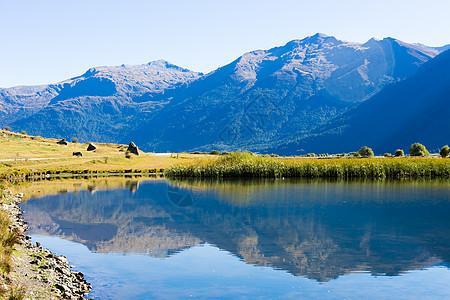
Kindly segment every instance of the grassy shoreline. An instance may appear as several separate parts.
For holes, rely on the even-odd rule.
[[[57,144],[58,140],[27,135],[8,131],[0,130],[0,179],[10,180],[30,180],[69,176],[111,176],[137,174],[142,175],[153,175],[163,173],[164,169],[174,164],[184,161],[193,161],[209,155],[203,154],[193,154],[185,153],[157,155],[140,151],[140,155],[126,154],[127,145],[107,143],[95,143],[99,148],[93,151],[87,151],[88,143],[78,143],[70,142],[66,145]],[[73,156],[73,152],[82,152],[82,157]]]
[[[59,145],[56,139],[50,139],[5,131],[1,131],[0,144],[0,180],[13,181],[24,181],[66,177],[92,177],[125,176],[135,175],[140,176],[153,176],[163,174],[168,177],[215,178],[340,178],[421,178],[425,177],[436,178],[450,178],[450,159],[432,158],[411,158],[407,157],[395,158],[390,157],[363,159],[343,157],[326,158],[274,157],[254,155],[246,152],[236,152],[223,155],[211,155],[207,153],[201,153],[193,154],[185,153],[157,155],[143,152],[138,156],[126,154],[127,145],[104,143],[95,143],[99,147],[94,151],[87,151],[87,144],[71,143],[64,145]],[[82,152],[83,157],[73,157],[72,152]]]
[[[356,159],[290,159],[270,158],[258,156],[254,156],[249,153],[242,153],[238,152],[227,155],[215,160],[206,159],[192,163],[179,164],[171,166],[165,170],[166,177],[219,178],[303,178],[387,178],[399,179],[404,178],[450,178],[450,159],[432,158],[378,158]]]

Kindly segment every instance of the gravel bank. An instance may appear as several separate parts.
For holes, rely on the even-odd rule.
[[[13,195],[9,192],[6,192],[6,202],[11,204],[2,204],[2,208],[9,215],[11,222],[10,230],[17,230],[20,234],[19,243],[15,246],[16,250],[12,259],[13,266],[12,271],[9,277],[12,282],[11,286],[19,287],[24,289],[26,294],[25,298],[30,299],[85,299],[91,290],[91,284],[84,279],[84,275],[80,272],[73,272],[66,257],[62,256],[58,256],[43,248],[38,243],[34,244],[30,241],[30,237],[26,236],[26,232],[28,227],[23,219],[19,204],[23,195]]]

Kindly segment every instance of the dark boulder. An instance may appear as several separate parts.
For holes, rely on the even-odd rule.
[[[97,149],[98,149],[97,145],[93,144],[94,143],[89,143],[87,150],[88,151],[93,151]]]
[[[68,143],[64,137],[62,140],[61,138],[61,140],[57,142],[57,144],[62,145],[68,145]]]
[[[82,153],[80,152],[73,152],[73,156],[81,157],[82,155]]]
[[[139,151],[138,147],[133,143],[135,142],[130,142],[130,143],[127,150],[128,152],[139,156]]]

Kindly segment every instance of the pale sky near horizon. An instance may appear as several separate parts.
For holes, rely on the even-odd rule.
[[[450,43],[450,0],[380,0],[374,1],[352,0],[330,0],[306,1],[300,0],[254,1],[168,0],[164,1],[142,0],[39,0],[0,0],[0,87],[54,83],[83,74],[90,67],[107,65],[140,64],[159,59],[164,59],[183,67],[206,73],[232,61],[246,52],[258,49],[267,49],[284,44],[292,39],[301,39],[319,32],[347,41],[364,42],[371,38],[395,37],[406,42],[417,42],[432,46],[442,46]]]

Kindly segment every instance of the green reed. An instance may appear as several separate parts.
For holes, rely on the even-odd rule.
[[[165,176],[170,177],[223,178],[280,178],[284,177],[313,178],[414,178],[433,177],[450,178],[450,159],[432,158],[387,158],[353,159],[346,158],[334,159],[286,159],[258,156],[254,156],[250,153],[236,152],[222,157],[216,160],[202,161],[195,163],[174,165],[165,170]]]

